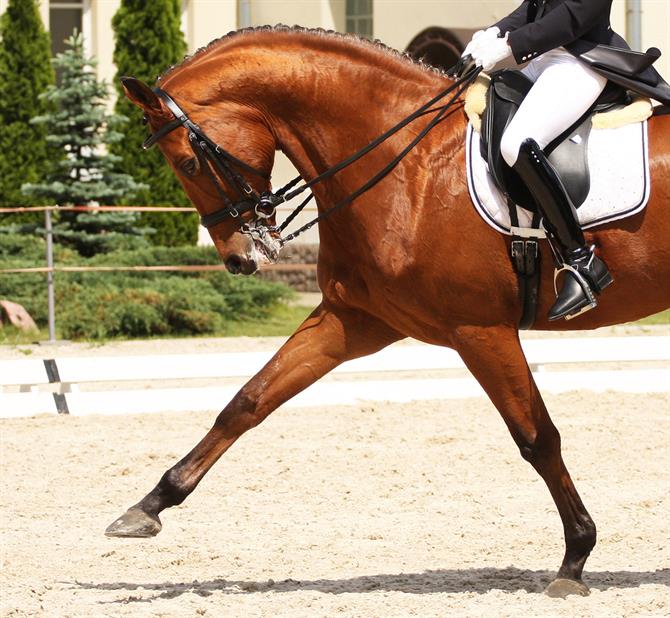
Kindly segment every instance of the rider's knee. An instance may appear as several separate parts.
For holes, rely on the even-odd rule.
[[[517,134],[507,130],[502,136],[500,148],[502,156],[508,166],[513,167],[517,160],[519,152],[523,139]]]

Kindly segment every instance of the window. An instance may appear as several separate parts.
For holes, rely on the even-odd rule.
[[[373,34],[373,0],[346,0],[346,31],[349,33],[354,33],[367,38],[372,38]]]
[[[71,36],[75,29],[81,33],[83,29],[84,7],[83,0],[78,1],[62,2],[51,1],[49,9],[49,28],[51,36],[51,47],[53,56],[66,50],[64,41]]]

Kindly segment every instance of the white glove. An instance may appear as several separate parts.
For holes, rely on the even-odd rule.
[[[499,38],[487,40],[483,45],[477,47],[471,54],[477,66],[482,67],[485,72],[489,71],[498,63],[508,58],[512,55],[512,51],[507,42],[507,35],[503,38]]]
[[[474,33],[471,40],[467,45],[463,52],[461,57],[468,55],[473,55],[473,51],[486,42],[499,36],[501,30],[496,26],[484,30],[480,30]]]

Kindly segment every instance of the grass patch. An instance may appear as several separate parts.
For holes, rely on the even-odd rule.
[[[284,305],[278,305],[266,316],[260,318],[226,322],[223,330],[207,334],[206,336],[215,337],[268,337],[272,336],[289,337],[311,312],[315,307]],[[38,331],[25,332],[10,326],[0,328],[0,345],[19,346],[48,341],[48,332],[45,328]],[[96,344],[102,344],[106,341],[130,339],[121,337],[96,340]],[[62,337],[57,327],[57,339],[62,340]],[[26,354],[31,354],[27,349]]]
[[[634,323],[641,325],[665,325],[670,324],[670,309],[664,311],[659,313],[642,319]]]
[[[269,336],[290,336],[312,311],[314,307],[284,305],[278,305],[269,316],[260,319],[237,322],[230,321],[226,323],[226,328],[223,336],[238,336],[260,337]]]
[[[48,340],[48,331],[44,329],[37,331],[24,331],[11,326],[0,327],[0,345],[12,345],[10,346],[27,345]],[[28,350],[26,353],[30,353]]]

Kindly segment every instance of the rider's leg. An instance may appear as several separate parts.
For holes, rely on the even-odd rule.
[[[563,285],[548,315],[550,320],[573,317],[596,306],[595,293],[599,293],[613,281],[605,263],[593,251],[593,247],[587,247],[574,207],[558,175],[534,139],[528,139],[522,145],[514,169],[521,176],[542,213],[545,228],[559,245],[564,265],[565,275]]]
[[[542,215],[545,227],[559,247],[563,263],[567,269],[563,286],[554,305],[549,312],[550,319],[574,316],[597,305],[594,292],[598,293],[612,281],[606,266],[585,243],[574,206],[558,175],[543,153],[546,146],[581,117],[597,98],[606,84],[606,80],[562,50],[554,50],[530,65],[525,72],[532,78],[537,77],[535,84],[504,134],[501,146],[503,156],[508,164],[513,167],[528,187]]]
[[[546,148],[551,142],[580,118],[598,98],[607,84],[607,79],[598,74],[561,48],[547,53],[530,63],[522,72],[535,83],[503,135],[501,146],[502,154],[506,162],[510,167],[514,166],[522,143],[527,139],[534,139],[542,149]]]

